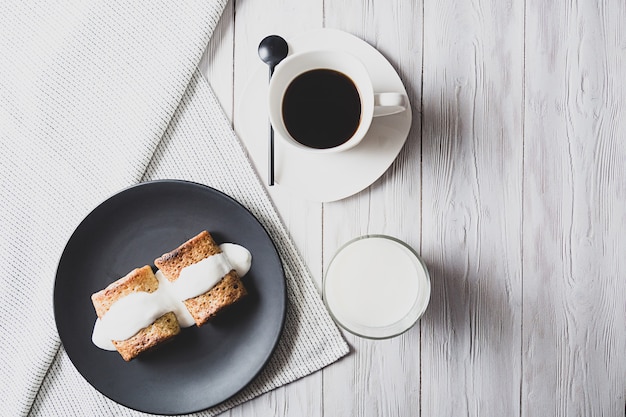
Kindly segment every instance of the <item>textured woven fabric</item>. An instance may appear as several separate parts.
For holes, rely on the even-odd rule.
[[[73,367],[59,343],[52,312],[52,289],[57,261],[69,236],[85,215],[107,196],[142,179],[172,178],[192,180],[218,188],[241,202],[263,223],[275,242],[285,266],[288,288],[289,306],[285,330],[276,352],[261,375],[236,397],[204,414],[212,415],[317,370],[347,353],[347,346],[325,310],[307,272],[229,124],[205,80],[196,72],[197,65],[225,4],[224,0],[184,2],[150,2],[149,7],[139,2],[110,1],[1,3],[0,10],[0,162],[0,261],[4,271],[0,281],[0,377],[9,383],[0,384],[5,415],[133,415],[138,414],[106,399],[87,384]],[[227,157],[233,170],[212,169]]]

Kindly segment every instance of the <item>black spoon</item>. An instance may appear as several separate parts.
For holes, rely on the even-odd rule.
[[[271,35],[264,38],[260,43],[258,48],[258,52],[260,59],[269,66],[269,77],[271,80],[275,66],[285,58],[288,54],[288,45],[284,38],[277,35]],[[269,163],[268,182],[269,186],[274,186],[274,131],[270,122],[269,129]]]

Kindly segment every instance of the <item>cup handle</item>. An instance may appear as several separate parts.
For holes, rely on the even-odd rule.
[[[376,93],[374,96],[374,111],[373,115],[374,117],[390,115],[405,111],[407,106],[407,99],[405,94],[389,92],[387,93]]]

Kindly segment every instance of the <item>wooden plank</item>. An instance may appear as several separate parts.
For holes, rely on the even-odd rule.
[[[255,75],[262,71],[262,82],[266,82],[267,67],[260,60],[257,54],[258,44],[266,35],[279,34],[287,39],[303,32],[321,27],[322,23],[322,2],[312,1],[304,3],[295,0],[287,1],[274,0],[263,2],[237,2],[235,49],[235,77],[234,92],[235,96],[234,117],[235,129],[254,133],[250,135],[241,137],[247,148],[263,183],[266,184],[267,172],[267,157],[268,123],[265,118],[260,119],[260,124],[250,126],[250,120],[239,119],[244,116],[241,111],[243,100],[254,100],[261,106],[266,100],[265,96],[258,97],[249,95],[251,79],[256,81]],[[317,284],[321,281],[321,233],[322,227],[321,204],[294,197],[288,190],[277,185],[273,187],[266,187],[297,247],[305,258]]]
[[[425,3],[424,21],[423,156],[423,228],[422,251],[431,270],[433,289],[431,304],[423,323],[422,388],[422,416],[515,416],[520,414],[521,284],[522,197],[523,107],[523,2],[457,1],[440,0]]]
[[[526,129],[524,197],[524,247],[523,398],[522,415],[585,416],[624,416],[626,384],[626,334],[624,330],[626,281],[626,218],[624,212],[626,205],[626,125],[624,121],[626,97],[623,75],[626,71],[626,31],[623,24],[626,19],[625,2],[606,1],[569,3],[564,1],[548,2],[529,0],[527,5],[526,56]]]
[[[338,202],[324,204],[324,262],[325,268],[338,248],[352,238],[366,234],[388,234],[403,240],[419,251],[420,241],[420,160],[421,142],[420,137],[421,39],[422,7],[420,2],[399,0],[366,2],[353,0],[325,3],[325,26],[343,30],[360,37],[378,49],[389,60],[399,73],[408,92],[414,117],[411,132],[404,148],[389,170],[369,188],[354,196]],[[361,338],[345,333],[353,351],[348,357],[324,370],[324,415],[383,416],[419,416],[420,342],[420,325],[400,336],[389,340],[374,341]]]
[[[307,30],[319,28],[322,24],[322,2],[317,0],[305,2],[294,0],[268,0],[260,2],[242,1],[235,1],[234,72],[233,120],[236,132],[254,132],[241,137],[253,161],[262,182],[266,185],[268,125],[266,119],[249,119],[241,112],[243,100],[251,100],[261,105],[267,98],[262,95],[249,95],[250,83],[260,71],[264,74],[259,79],[267,83],[267,67],[260,61],[257,52],[259,42],[268,34],[278,34],[287,38]],[[276,185],[267,189],[297,248],[304,258],[316,282],[320,282],[322,270],[321,251],[321,237],[322,225],[321,204],[298,199]],[[300,417],[304,415],[313,417],[322,415],[322,373],[319,372],[280,388],[231,411],[232,416],[264,415],[289,416]]]

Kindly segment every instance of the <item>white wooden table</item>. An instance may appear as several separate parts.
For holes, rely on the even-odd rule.
[[[376,47],[394,65],[409,92],[414,118],[407,144],[389,170],[369,188],[340,202],[318,203],[296,198],[277,185],[268,191],[319,286],[332,254],[345,242],[364,233],[385,233],[406,241],[423,255],[431,273],[433,289],[430,307],[421,322],[401,337],[375,342],[345,334],[353,350],[349,356],[326,369],[234,409],[229,415],[325,416],[624,416],[626,398],[626,10],[623,0],[580,1],[348,0],[231,0],[201,65],[237,130],[246,123],[237,113],[246,84],[261,64],[255,52],[259,41],[270,33],[289,37],[324,26],[348,31]],[[267,131],[259,131],[258,140],[267,141]],[[258,164],[263,179],[267,168]]]

